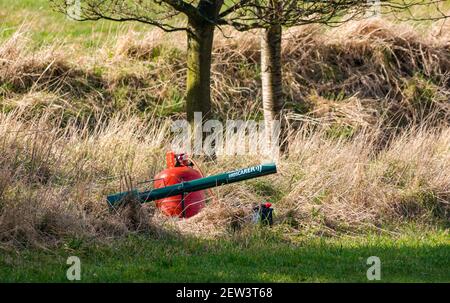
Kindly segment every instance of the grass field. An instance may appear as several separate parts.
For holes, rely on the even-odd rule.
[[[51,251],[27,250],[16,254],[11,252],[4,254],[4,258],[0,262],[0,281],[46,282],[67,282],[66,273],[66,257],[77,256],[81,259],[82,282],[240,282],[373,282],[367,280],[366,272],[369,267],[365,262],[369,256],[378,256],[381,261],[381,282],[450,282],[450,264],[449,233],[442,231],[433,231],[418,236],[413,234],[394,237],[370,235],[363,237],[326,238],[308,237],[289,242],[268,233],[243,241],[238,238],[218,241],[176,237],[161,239],[156,239],[143,236],[133,236],[105,245],[73,240],[63,247]]]
[[[63,41],[81,45],[87,47],[94,47],[115,36],[116,33],[132,29],[139,30],[147,28],[136,23],[118,23],[107,21],[103,21],[93,22],[89,21],[83,22],[78,22],[69,19],[62,14],[53,11],[48,0],[24,0],[16,1],[0,0],[0,6],[2,9],[0,12],[0,18],[2,22],[0,29],[0,37],[6,38],[12,35],[20,27],[24,25],[31,30],[32,38],[36,47],[43,45],[54,43],[56,41]]]

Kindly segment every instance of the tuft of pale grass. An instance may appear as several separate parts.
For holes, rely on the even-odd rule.
[[[33,245],[37,243],[56,243],[65,237],[92,236],[115,236],[143,229],[150,224],[151,216],[142,215],[143,209],[127,209],[110,212],[105,201],[105,195],[135,185],[123,182],[127,176],[132,175],[141,179],[148,179],[160,166],[150,164],[165,152],[161,148],[166,140],[163,134],[168,124],[154,121],[152,125],[136,118],[117,117],[107,121],[99,122],[90,129],[88,123],[84,126],[72,121],[62,127],[60,122],[54,120],[51,114],[24,120],[21,111],[0,115],[1,156],[0,207],[0,231],[2,243]]]
[[[323,234],[354,233],[383,229],[395,231],[397,226],[412,221],[422,224],[448,227],[450,187],[449,74],[450,66],[448,34],[419,33],[409,26],[372,20],[351,23],[343,30],[325,29],[316,25],[287,31],[283,45],[284,91],[288,106],[287,110],[289,154],[279,160],[279,174],[214,189],[215,199],[208,198],[207,206],[201,214],[188,220],[166,219],[151,203],[144,206],[131,203],[121,210],[110,210],[105,201],[106,195],[136,187],[147,187],[137,183],[150,179],[164,167],[164,152],[171,147],[170,120],[180,115],[183,102],[185,70],[183,44],[161,41],[167,36],[157,33],[142,36],[131,32],[119,36],[113,50],[107,45],[92,53],[50,45],[38,50],[30,48],[26,31],[20,31],[0,45],[0,224],[0,241],[2,245],[50,246],[72,237],[110,238],[138,232],[160,235],[166,231],[189,232],[201,236],[229,235],[249,225],[253,205],[268,201],[275,203],[276,225],[293,233],[308,232]],[[259,39],[255,33],[240,34],[230,31],[231,39],[218,35],[215,41],[212,87],[217,117],[252,118],[260,114],[259,63]],[[214,164],[198,161],[207,175],[260,163],[261,157],[249,156],[219,157]]]

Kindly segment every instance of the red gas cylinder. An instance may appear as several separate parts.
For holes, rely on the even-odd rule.
[[[193,168],[191,163],[185,154],[175,154],[171,152],[166,153],[167,168],[156,175],[154,179],[154,189],[159,188],[180,183],[184,181],[189,181],[201,178],[203,177],[201,173]],[[169,216],[175,216],[187,218],[191,217],[200,212],[205,205],[205,195],[203,191],[197,191],[181,195],[174,196],[161,199],[156,201],[156,206],[162,210],[162,212]]]

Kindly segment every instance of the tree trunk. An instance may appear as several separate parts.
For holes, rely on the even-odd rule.
[[[210,94],[211,62],[212,48],[214,32],[214,26],[205,22],[197,22],[193,20],[189,20],[189,26],[190,32],[187,33],[188,42],[187,49],[187,67],[186,100],[186,109],[188,121],[193,123],[194,119],[194,112],[202,112],[203,118],[207,118],[211,116],[211,98]]]
[[[274,123],[277,119],[280,123],[281,131],[281,135],[279,139],[281,143],[283,142],[283,127],[281,119],[281,112],[284,106],[282,87],[281,51],[281,47],[282,29],[281,25],[274,25],[266,29],[261,29],[261,67],[262,89],[262,97],[265,126],[266,130],[272,130],[274,126]],[[267,139],[271,147],[272,145],[272,137],[269,135]],[[283,152],[283,143],[280,147]]]

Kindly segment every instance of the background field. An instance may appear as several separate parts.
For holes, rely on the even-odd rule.
[[[290,126],[289,155],[279,161],[276,175],[215,189],[216,203],[210,199],[204,212],[189,220],[168,220],[150,204],[143,207],[128,206],[116,212],[110,212],[105,202],[105,195],[124,189],[123,180],[127,175],[135,182],[148,179],[163,167],[164,154],[171,142],[170,121],[184,116],[185,38],[182,34],[165,34],[142,25],[99,22],[77,23],[51,11],[46,1],[0,1],[0,281],[65,281],[66,258],[74,254],[82,259],[83,281],[315,281],[366,281],[367,257],[380,256],[382,263],[382,282],[450,282],[449,204],[450,196],[450,21],[399,24],[377,19],[353,22],[339,29],[309,26],[286,31],[283,47],[284,94],[288,104]],[[215,41],[212,85],[215,116],[219,118],[262,119],[258,36],[256,32],[243,34],[224,29],[229,39],[218,33]],[[263,159],[253,156],[219,157],[213,165],[202,158],[197,160],[206,175],[259,163]],[[273,228],[256,228],[249,223],[252,205],[264,201],[272,201],[277,215]]]

